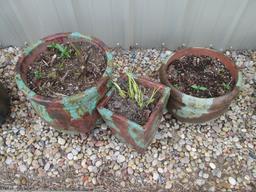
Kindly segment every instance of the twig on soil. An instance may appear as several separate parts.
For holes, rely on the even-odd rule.
[[[47,66],[49,66],[47,62],[43,59],[42,58],[43,63]]]
[[[86,65],[82,65],[81,69],[82,67],[82,72],[79,76],[78,78],[80,79],[80,78],[83,74],[84,76],[87,71],[87,65],[89,57],[89,53],[84,60],[84,64]],[[82,61],[81,63],[83,63]]]
[[[54,54],[50,62],[52,65],[53,63],[57,57],[57,56],[58,55]]]
[[[66,78],[67,76],[70,71],[71,70],[67,70],[63,77],[59,79],[63,82]]]

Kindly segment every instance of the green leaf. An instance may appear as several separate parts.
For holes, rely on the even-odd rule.
[[[121,88],[117,83],[113,82],[114,85],[118,91],[120,96],[124,98],[126,97],[126,95],[125,91],[121,89]]]
[[[225,83],[223,83],[223,85],[224,89],[229,90],[231,89],[230,85]]]
[[[50,48],[53,48],[58,50],[59,51],[61,55],[59,56],[62,58],[70,58],[70,49],[69,51],[68,47],[66,47],[58,43],[51,43],[53,44],[47,46]]]
[[[34,71],[34,74],[35,78],[39,80],[40,79],[44,76],[43,75],[40,71]]]
[[[208,89],[208,88],[203,86],[199,86],[194,84],[194,85],[191,86],[191,88],[195,89],[193,90],[197,90],[204,91]]]

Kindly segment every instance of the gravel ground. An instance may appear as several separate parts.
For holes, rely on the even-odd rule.
[[[256,52],[250,51],[225,51],[226,54],[234,59],[238,67],[242,70],[244,78],[244,85],[240,95],[232,104],[229,111],[216,120],[202,124],[190,124],[178,122],[167,112],[163,118],[157,134],[152,144],[144,155],[139,154],[117,140],[110,132],[109,128],[104,124],[92,131],[90,135],[74,134],[72,135],[58,131],[46,125],[35,113],[21,92],[17,90],[14,79],[14,71],[18,56],[21,52],[19,48],[10,47],[0,50],[0,80],[9,88],[12,99],[11,116],[0,129],[0,189],[19,189],[72,190],[123,191],[256,191],[256,114],[255,110],[256,58]],[[171,54],[169,50],[143,49],[133,49],[126,51],[119,49],[113,49],[117,70],[129,69],[142,75],[147,75],[158,81],[157,70],[165,56]]]

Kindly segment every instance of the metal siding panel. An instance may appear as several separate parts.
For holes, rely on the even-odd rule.
[[[78,31],[78,26],[76,18],[73,7],[72,1],[68,0],[54,0],[53,3],[54,6],[57,13],[58,17],[59,20],[63,31],[70,32],[74,32]]]
[[[1,11],[0,12],[1,19],[3,20],[2,24],[3,22],[5,25],[0,27],[2,32],[3,30],[5,35],[6,36],[1,37],[2,41],[3,41],[5,46],[8,45],[22,45],[26,39],[26,34],[25,34],[20,22],[19,21],[14,9],[13,8],[10,1],[6,1],[2,0],[0,2]]]
[[[95,36],[101,39],[111,46],[116,46],[117,43],[126,48],[137,43],[142,47],[160,47],[163,42],[166,46],[172,49],[176,48],[184,43],[189,46],[208,46],[212,43],[214,48],[221,49],[227,48],[231,46],[235,48],[256,48],[256,27],[254,24],[254,20],[256,13],[256,1],[252,0],[192,0],[122,0],[60,0],[0,0],[0,42],[4,45],[12,44],[17,45],[23,45],[25,41],[31,42],[44,36],[54,33],[64,31],[78,31],[82,33]]]

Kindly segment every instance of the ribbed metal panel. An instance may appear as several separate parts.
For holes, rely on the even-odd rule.
[[[184,44],[187,46],[208,46],[212,44],[214,48],[221,49],[229,48],[231,46],[234,48],[256,48],[256,27],[255,23],[256,13],[256,0],[0,0],[0,43],[3,45],[23,45],[25,41],[30,43],[44,36],[58,32],[71,31],[78,31],[82,33],[100,38],[110,46],[116,46],[118,42],[122,47],[127,48],[136,44],[141,47],[160,47],[163,42],[166,47],[173,49]]]

